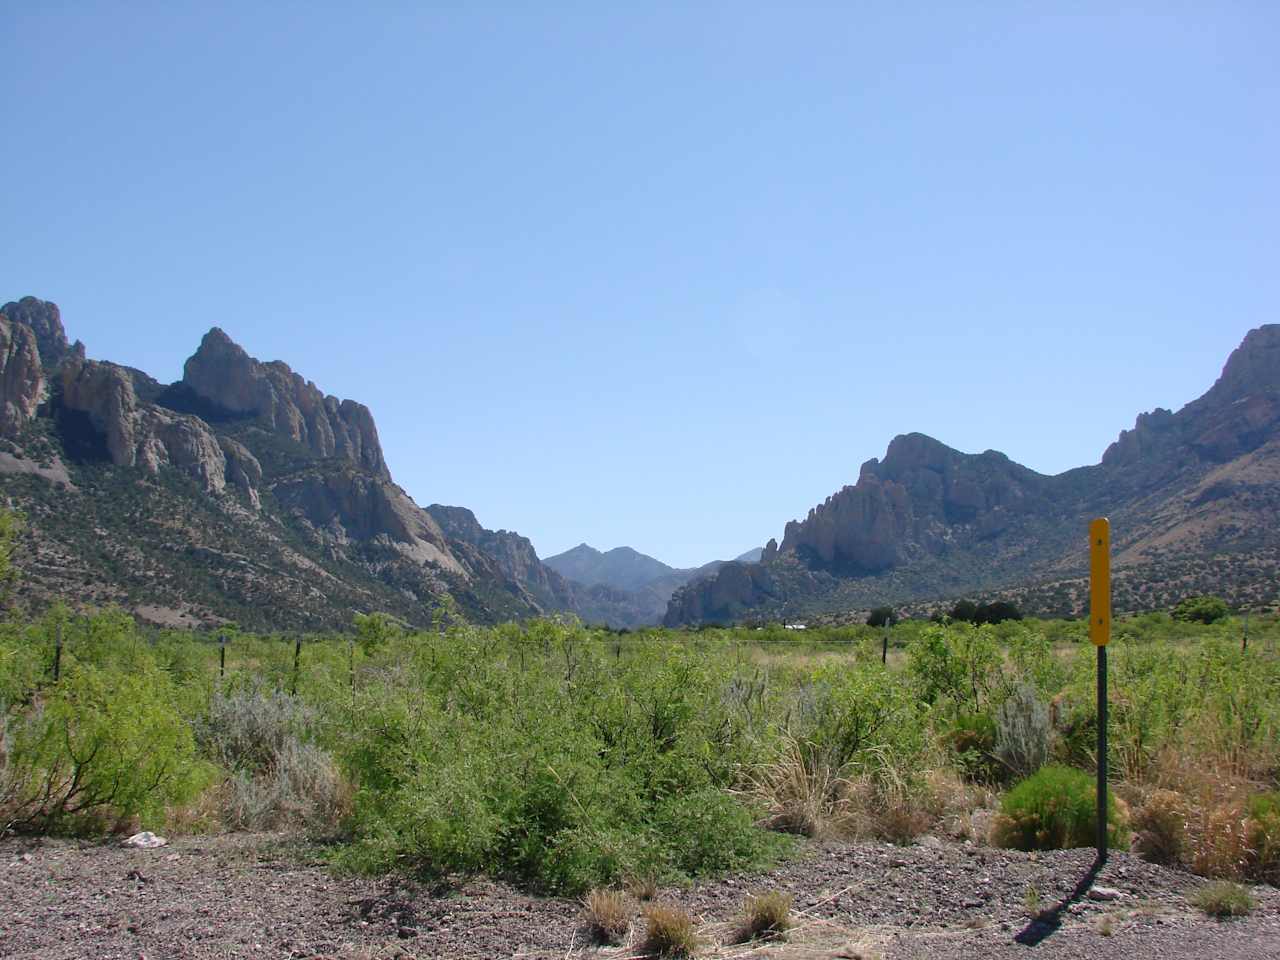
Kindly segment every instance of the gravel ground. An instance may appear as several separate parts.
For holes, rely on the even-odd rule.
[[[443,891],[393,880],[338,877],[277,836],[238,836],[183,838],[155,851],[66,841],[0,840],[0,956],[11,958],[331,958],[632,957],[640,923],[620,947],[597,948],[586,942],[577,903],[529,896],[502,884],[474,880]],[[1026,854],[926,840],[910,848],[868,843],[811,847],[805,855],[764,875],[732,878],[658,894],[687,908],[698,918],[704,956],[732,958],[914,960],[1029,958],[1280,958],[1280,889],[1254,888],[1259,908],[1248,918],[1221,922],[1206,919],[1185,900],[1204,881],[1116,853],[1093,882],[1118,892],[1118,899],[1098,902],[1076,890],[1090,876],[1091,851]],[[755,946],[728,945],[747,892],[780,889],[794,894],[796,926],[783,942]]]

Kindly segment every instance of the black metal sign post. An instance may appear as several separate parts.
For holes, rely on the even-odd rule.
[[[221,633],[219,638],[220,646],[220,671],[219,676],[221,680],[225,679],[225,671],[226,649],[227,637],[225,633]]]
[[[1108,704],[1107,681],[1107,647],[1111,632],[1110,545],[1109,521],[1104,517],[1093,521],[1090,526],[1090,638],[1097,648],[1097,784],[1096,788],[1097,810],[1097,862],[1100,866],[1107,858],[1108,846],[1107,825],[1108,775],[1107,708]]]

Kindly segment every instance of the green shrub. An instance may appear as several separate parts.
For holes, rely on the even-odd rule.
[[[349,730],[342,734],[342,761],[359,788],[353,820],[356,843],[348,853],[349,863],[366,868],[402,867],[429,875],[484,872],[506,877],[536,889],[572,894],[641,874],[674,879],[762,864],[777,855],[784,840],[754,825],[752,812],[729,793],[741,769],[758,754],[758,746],[729,692],[730,674],[704,651],[654,642],[618,664],[603,644],[590,642],[577,628],[544,623],[529,628],[537,643],[514,650],[514,662],[481,647],[492,636],[469,628],[422,640],[414,652],[416,673],[403,671],[360,692]]]
[[[899,675],[887,674],[877,665],[846,665],[820,667],[815,673],[792,732],[811,755],[810,768],[824,767],[837,775],[847,775],[854,767],[864,771],[879,764],[884,756],[915,755],[923,749],[924,713],[907,683]]]
[[[129,672],[69,662],[59,683],[8,720],[8,747],[0,775],[0,827],[53,832],[94,832],[135,817],[146,823],[160,823],[167,805],[187,801],[208,781],[208,770],[198,762],[190,726],[173,707],[175,696],[171,681],[161,672],[138,661]]]
[[[1191,903],[1209,916],[1220,919],[1247,916],[1256,908],[1256,901],[1248,890],[1240,884],[1228,881],[1219,881],[1200,888],[1190,899]]]
[[[1002,678],[1002,656],[991,626],[974,627],[966,623],[953,623],[945,626],[929,625],[908,648],[908,674],[914,684],[918,698],[926,704],[940,704],[951,712],[970,715],[982,712],[989,707],[993,688]]]
[[[944,735],[945,744],[953,751],[955,764],[962,776],[969,780],[979,782],[997,782],[1005,778],[1007,771],[995,758],[996,738],[996,724],[989,714],[957,715]]]
[[[1211,596],[1197,596],[1184,599],[1174,608],[1172,615],[1175,620],[1211,624],[1229,617],[1230,609],[1224,600]]]
[[[1093,777],[1081,771],[1069,768],[1050,766],[1045,767],[1010,790],[1002,799],[1001,812],[993,826],[993,841],[999,846],[1027,850],[1045,850],[1092,846],[1096,839],[1096,789]],[[1127,837],[1127,827],[1122,823],[1114,795],[1108,792],[1108,846],[1119,846]]]
[[[875,628],[882,628],[892,626],[898,622],[899,618],[893,607],[883,606],[871,610],[866,621],[867,626]]]

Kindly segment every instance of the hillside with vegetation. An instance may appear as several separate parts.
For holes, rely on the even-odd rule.
[[[786,526],[781,543],[770,540],[759,564],[732,564],[674,594],[664,622],[670,625],[835,615],[884,604],[910,605],[973,593],[1016,596],[1033,612],[1062,616],[1080,615],[1087,523],[1095,516],[1110,516],[1116,554],[1118,611],[1139,611],[1166,607],[1190,591],[1217,593],[1239,606],[1275,605],[1280,506],[1280,324],[1252,330],[1228,360],[1218,380],[1206,394],[1176,413],[1161,409],[1143,415],[1106,450],[1099,464],[1052,476],[1038,474],[995,451],[965,455],[921,433],[895,437],[883,459],[864,463],[858,480]]]
[[[433,505],[423,510],[391,479],[371,412],[359,403],[328,396],[281,362],[261,363],[216,328],[206,335],[176,384],[162,385],[141,371],[88,358],[83,343],[69,344],[57,305],[29,297],[0,307],[0,494],[26,518],[24,538],[17,551],[24,601],[37,605],[60,597],[92,605],[115,603],[158,625],[236,624],[257,629],[317,629],[348,625],[354,612],[385,611],[410,624],[427,624],[447,609],[488,624],[566,610],[601,623],[634,624],[646,616],[631,595],[607,587],[577,587],[540,562],[529,540],[511,532],[486,530],[466,508]]]

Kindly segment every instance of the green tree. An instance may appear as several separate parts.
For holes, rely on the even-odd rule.
[[[984,623],[997,624],[1010,620],[1022,620],[1022,614],[1016,605],[1009,601],[994,601],[989,603],[982,603],[976,608],[974,623]]]
[[[899,618],[893,607],[883,606],[871,610],[866,622],[868,626],[875,627],[879,627],[892,626],[898,622]]]
[[[12,510],[0,509],[0,606],[5,608],[9,606],[13,586],[17,579],[17,571],[13,564],[13,554],[17,544],[18,537],[24,526],[22,514]]]
[[[1229,608],[1225,601],[1220,598],[1212,596],[1194,596],[1182,600],[1175,608],[1172,614],[1174,619],[1186,622],[1198,622],[1206,624],[1210,624],[1226,618],[1230,612]]]

